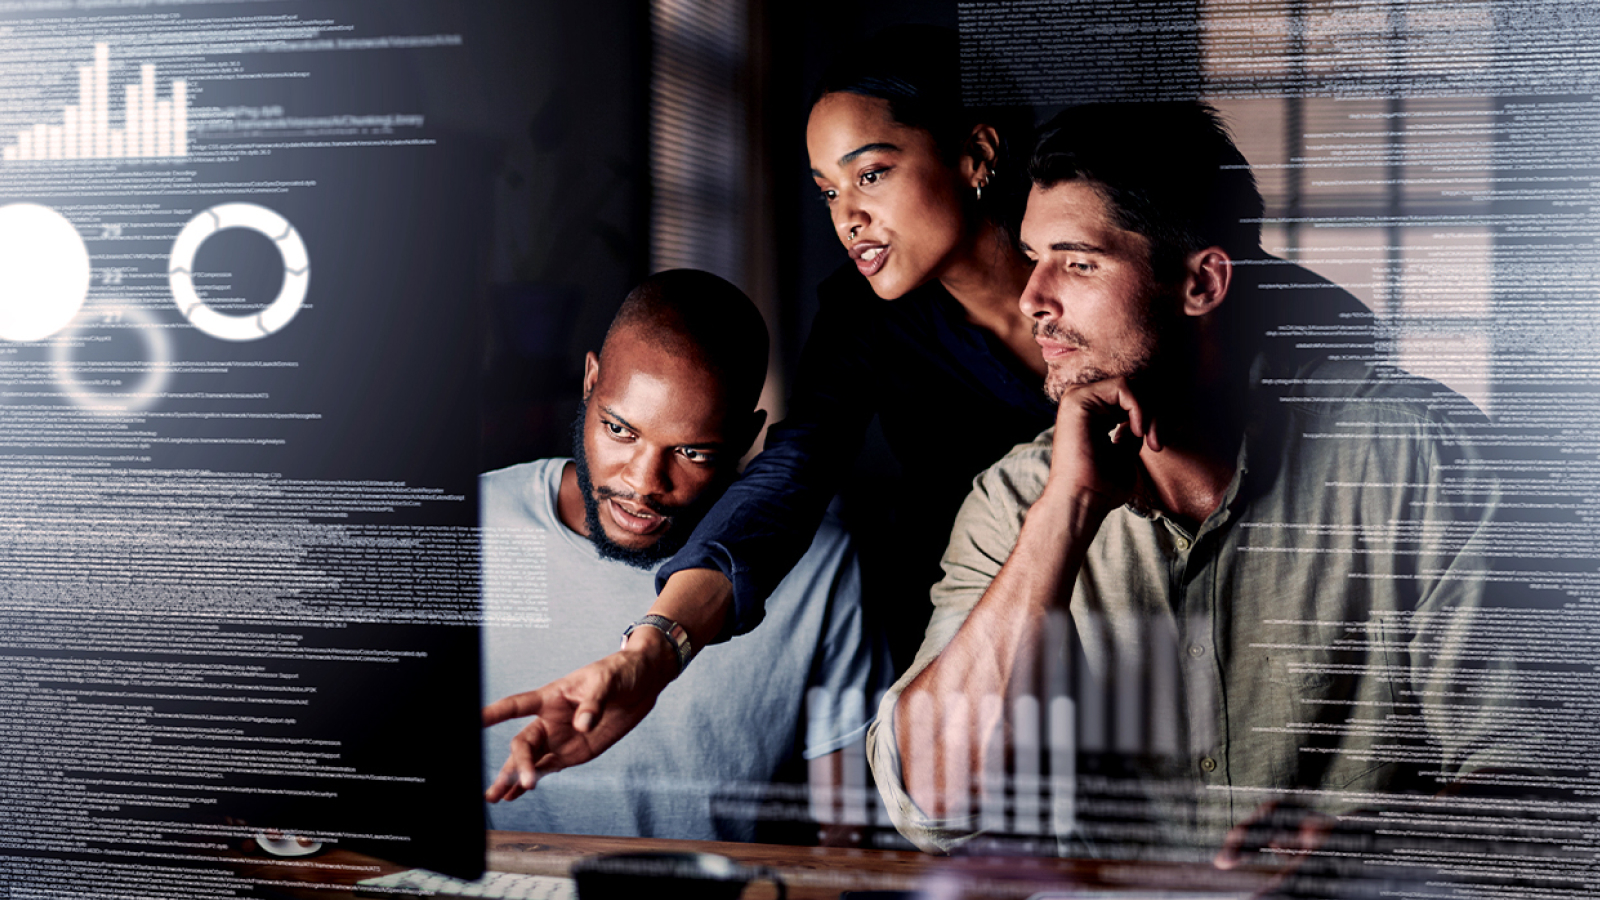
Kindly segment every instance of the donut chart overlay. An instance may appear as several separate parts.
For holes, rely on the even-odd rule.
[[[279,331],[293,319],[303,304],[309,285],[309,258],[304,244],[298,233],[286,219],[271,209],[250,203],[230,203],[214,206],[199,213],[186,224],[175,240],[169,257],[169,282],[174,301],[187,320],[196,328],[216,338],[233,341],[257,340]],[[259,312],[245,315],[230,315],[219,312],[206,305],[195,289],[192,276],[193,263],[200,246],[215,233],[230,228],[244,228],[258,232],[273,242],[284,264],[282,287],[273,302]]]

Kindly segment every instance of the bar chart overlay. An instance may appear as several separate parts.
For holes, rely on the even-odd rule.
[[[123,85],[123,109],[118,121],[120,128],[112,128],[111,91],[111,57],[108,43],[95,43],[92,64],[78,67],[78,103],[63,106],[60,121],[39,123],[18,130],[0,148],[0,160],[13,161],[184,157],[188,155],[188,82],[183,79],[171,80],[168,97],[158,97],[156,65],[140,63],[138,81]]]

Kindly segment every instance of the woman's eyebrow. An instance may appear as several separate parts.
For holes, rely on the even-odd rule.
[[[846,165],[862,155],[873,151],[897,151],[901,150],[900,146],[887,142],[874,142],[862,146],[842,156],[838,161],[838,165]]]
[[[837,165],[846,166],[863,154],[876,151],[888,151],[897,152],[902,149],[896,144],[885,142],[874,142],[862,146],[845,154],[838,160]],[[810,171],[814,178],[826,180],[826,176],[813,166]]]

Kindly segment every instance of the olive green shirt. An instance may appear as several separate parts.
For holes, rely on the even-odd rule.
[[[1111,513],[1095,536],[1070,597],[1070,617],[1047,648],[1043,694],[1071,698],[1077,713],[1037,725],[1039,733],[1066,735],[1077,755],[1075,798],[1034,798],[1014,772],[996,792],[1022,811],[1045,807],[1042,832],[1127,852],[1214,851],[1225,832],[1267,800],[1287,797],[1329,813],[1366,806],[1397,791],[1431,795],[1466,772],[1509,762],[1517,752],[1496,728],[1495,707],[1511,701],[1491,686],[1513,676],[1516,664],[1478,630],[1491,615],[1485,566],[1476,550],[1490,512],[1492,492],[1462,437],[1483,418],[1472,404],[1438,384],[1354,363],[1322,361],[1276,381],[1259,360],[1252,376],[1249,422],[1225,500],[1193,533],[1163,514],[1125,506]],[[869,758],[896,828],[924,850],[947,851],[982,830],[1028,831],[998,805],[939,820],[924,813],[905,793],[893,717],[900,692],[945,648],[1006,561],[1050,471],[1052,430],[982,472],[957,518],[932,600],[935,608],[918,656],[884,699],[869,738]]]

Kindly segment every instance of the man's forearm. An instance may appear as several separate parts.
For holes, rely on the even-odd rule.
[[[1065,610],[1087,549],[1109,510],[1094,497],[1063,491],[1055,495],[1048,489],[1029,510],[1013,551],[989,587],[941,654],[908,685],[895,708],[895,731],[904,781],[913,800],[930,815],[942,816],[962,790],[988,768],[991,754],[1005,754],[1005,741],[991,741],[1005,706],[980,708],[982,697],[1006,698],[1018,676],[1032,671],[1047,616],[1052,609]],[[967,759],[940,766],[952,747],[970,747]],[[952,706],[965,710],[967,715],[947,716]],[[918,721],[918,709],[933,721]]]

